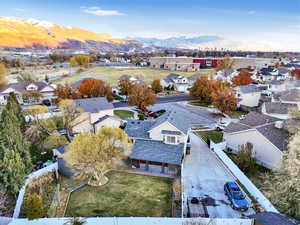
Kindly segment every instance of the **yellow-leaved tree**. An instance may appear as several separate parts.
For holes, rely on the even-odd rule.
[[[99,186],[107,183],[108,179],[105,174],[111,170],[125,166],[124,160],[127,159],[131,151],[131,147],[130,140],[127,135],[122,129],[116,128],[103,127],[98,133],[85,133],[77,135],[72,141],[69,145],[65,154],[64,158],[69,165],[76,170],[80,171],[84,174],[90,175],[92,179],[90,183],[92,185]]]
[[[7,82],[6,80],[6,76],[8,73],[6,66],[2,63],[0,63],[0,88],[4,87],[5,86]]]

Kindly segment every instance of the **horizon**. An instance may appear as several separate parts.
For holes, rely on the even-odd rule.
[[[254,1],[241,3],[237,0],[211,2],[204,0],[197,1],[191,0],[183,3],[176,0],[174,1],[167,0],[163,2],[156,0],[149,2],[130,1],[123,5],[121,0],[106,1],[98,1],[88,0],[83,3],[77,0],[71,2],[65,1],[52,1],[40,2],[36,0],[31,0],[24,2],[20,2],[14,0],[2,3],[0,16],[7,17],[19,17],[19,18],[43,20],[64,26],[73,26],[98,33],[108,33],[117,38],[157,38],[164,39],[172,37],[183,37],[216,36],[232,45],[242,43],[262,49],[264,48],[294,51],[300,51],[300,14],[299,16],[300,6],[299,1],[292,1],[283,5],[281,1],[277,0],[270,3],[256,0]]]

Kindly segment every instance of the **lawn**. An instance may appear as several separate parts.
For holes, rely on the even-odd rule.
[[[191,104],[189,105],[204,107],[210,107],[211,105],[211,103],[204,103],[196,101],[192,101],[188,103]]]
[[[113,171],[108,174],[109,181],[106,185],[98,187],[87,186],[80,190],[76,191],[71,194],[67,210],[65,216],[71,216],[94,217],[100,216],[107,217],[129,217],[133,216],[138,217],[171,217],[171,211],[172,185],[173,180],[169,178],[154,177]]]
[[[121,118],[122,119],[126,119],[134,117],[134,113],[132,111],[126,110],[114,110],[114,115],[115,115]]]
[[[200,136],[201,136],[202,139],[207,143],[208,143],[208,139],[212,140],[215,143],[219,143],[223,141],[223,133],[220,131],[213,130],[211,131],[200,131],[195,133]]]
[[[81,73],[82,74],[77,74],[57,80],[56,83],[62,83],[69,82],[73,83],[81,79],[89,77],[93,78],[100,79],[108,83],[113,87],[117,86],[117,79],[122,75],[127,74],[143,80],[148,84],[151,84],[152,81],[156,79],[160,79],[175,71],[164,70],[158,70],[147,68],[119,68],[97,67],[93,67],[86,71]],[[176,71],[174,72],[184,76],[188,77],[196,73],[208,73],[212,70],[202,70],[195,72],[188,72]]]
[[[235,111],[228,113],[228,117],[229,116],[232,118],[240,118],[240,116],[248,114],[248,112],[242,111]]]

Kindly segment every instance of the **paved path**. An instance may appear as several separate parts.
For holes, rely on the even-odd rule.
[[[229,172],[215,156],[203,141],[199,137],[194,134],[191,134],[191,154],[186,156],[183,163],[182,180],[185,192],[187,197],[198,197],[202,198],[209,197],[215,200],[216,206],[207,206],[208,213],[210,217],[215,218],[240,218],[242,215],[242,213],[231,208],[228,200],[224,193],[223,186],[227,181],[234,181],[234,178]],[[253,213],[253,209],[249,209],[246,213]]]

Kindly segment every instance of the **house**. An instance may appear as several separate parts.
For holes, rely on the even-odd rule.
[[[264,103],[263,103],[261,111],[264,115],[267,115],[273,117],[284,120],[289,119],[289,109],[293,108],[298,109],[298,108],[297,104],[286,103],[278,102],[266,102]]]
[[[225,81],[223,82],[227,82],[231,83],[232,78],[238,75],[240,73],[236,70],[234,70],[230,68],[226,68],[228,69],[225,69],[218,71],[215,77],[215,79]]]
[[[167,111],[167,112],[155,120],[148,120],[144,121],[136,120],[128,120],[125,131],[133,141],[133,149],[130,156],[131,164],[133,167],[151,171],[172,174],[176,174],[181,167],[181,163],[185,153],[185,148],[187,140],[189,128],[191,127],[188,117],[187,119],[185,110],[178,109]]]
[[[299,225],[300,223],[300,221],[298,221],[295,219],[280,213],[270,212],[262,212],[264,213],[254,214],[249,216],[249,217],[254,219],[254,225]]]
[[[207,75],[202,73],[199,73],[195,74],[187,78],[189,83],[189,86],[192,87],[195,82],[196,81],[201,77],[207,76]]]
[[[287,78],[289,74],[290,73],[281,74],[278,69],[277,69],[273,67],[265,67],[261,69],[260,70],[257,75],[258,79],[258,80],[263,81],[279,80],[283,80]],[[283,71],[282,69],[281,71]],[[285,70],[284,72],[286,72]]]
[[[239,146],[248,142],[252,143],[256,159],[258,163],[268,168],[275,170],[279,168],[284,153],[287,149],[287,144],[289,135],[287,131],[283,129],[282,121],[277,118],[272,117],[262,114],[255,112],[251,112],[246,115],[244,119],[237,123],[230,123],[224,130],[224,139],[227,143],[227,148],[236,154]]]
[[[238,107],[244,107],[242,106],[249,107],[256,107],[259,105],[259,101],[261,96],[261,91],[259,87],[253,84],[248,84],[250,85],[239,86],[235,88],[236,92],[236,95],[239,101],[238,103]]]
[[[103,126],[118,127],[122,124],[122,120],[114,116],[114,111],[113,113],[114,108],[113,104],[107,101],[106,97],[96,97],[98,98],[93,98],[75,99],[74,101],[77,107],[83,111],[72,123],[73,128],[72,129],[73,134],[76,134],[86,132],[97,132],[98,129]]]
[[[57,159],[58,167],[58,169],[59,173],[65,176],[70,178],[71,177],[76,176],[76,172],[71,168],[69,167],[63,157],[63,153],[64,154],[66,150],[68,145],[63,145],[58,147],[54,149],[53,150],[53,157]]]
[[[126,78],[133,82],[137,81],[138,79],[130,75],[125,74],[125,75],[120,76],[118,79],[118,81],[120,81]]]
[[[169,89],[173,89],[176,91],[183,92],[187,92],[189,87],[190,87],[188,78],[185,77],[181,75],[172,73],[170,74],[161,80],[161,85],[165,88]]]
[[[0,104],[2,105],[6,105],[7,103],[7,99],[10,93],[14,93],[16,96],[19,103],[23,105],[27,105],[40,104],[47,101],[51,103],[55,98],[54,91],[56,87],[56,85],[52,84],[48,84],[45,82],[34,82],[30,83],[13,83],[9,84],[4,88],[0,91]],[[36,94],[40,95],[40,97],[30,97],[33,96]]]

